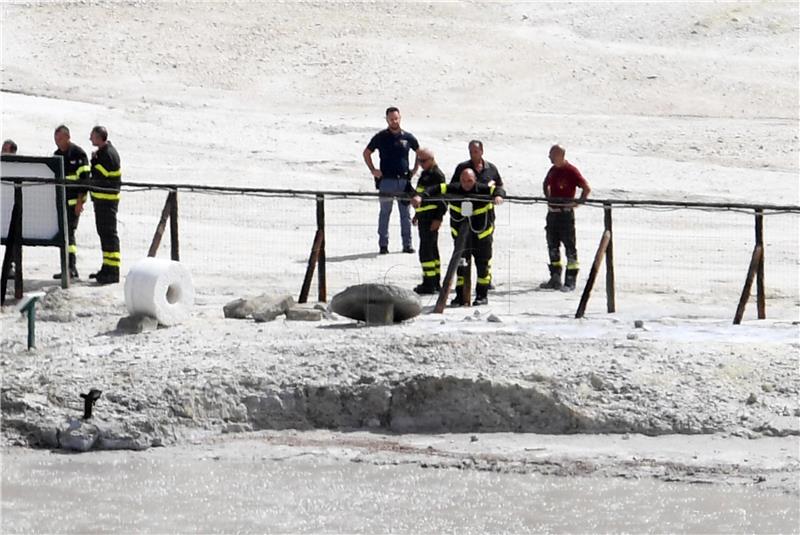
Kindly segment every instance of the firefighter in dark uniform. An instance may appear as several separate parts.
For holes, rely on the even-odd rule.
[[[504,186],[502,178],[497,168],[494,164],[483,159],[483,143],[479,140],[471,140],[468,145],[470,159],[458,164],[450,181],[453,184],[458,183],[463,170],[469,168],[475,172],[477,181],[480,183],[502,187]]]
[[[82,148],[71,142],[70,131],[66,125],[59,125],[54,132],[54,141],[57,147],[54,155],[62,157],[63,161],[65,178],[67,185],[66,190],[68,234],[68,267],[71,279],[78,279],[79,275],[76,265],[77,248],[75,235],[87,193],[86,187],[90,176],[90,167],[87,155]],[[61,279],[61,272],[52,275],[54,279]]]
[[[585,202],[591,191],[590,186],[579,170],[565,159],[565,149],[557,144],[550,148],[549,159],[553,165],[548,172],[543,183],[543,195],[553,201],[548,203],[548,213],[546,217],[546,237],[548,246],[550,279],[539,286],[544,289],[560,289],[564,291],[571,291],[575,289],[579,268],[576,241],[574,209],[581,205],[573,201],[577,188],[581,188],[580,203]],[[563,265],[560,254],[560,243],[564,244],[567,260],[566,272],[563,285],[561,279]]]
[[[108,140],[108,133],[106,127],[96,126],[91,131],[90,140],[97,149],[92,155],[91,162],[91,182],[92,186],[90,193],[94,207],[96,228],[100,238],[103,257],[102,266],[99,272],[91,274],[89,278],[95,278],[99,284],[111,284],[119,282],[119,274],[121,262],[120,245],[117,230],[117,214],[120,196],[120,184],[122,176],[120,158],[117,151]]]
[[[441,264],[438,246],[438,233],[444,214],[447,209],[443,201],[426,201],[417,207],[413,221],[418,227],[420,240],[419,257],[423,274],[423,283],[414,288],[415,293],[423,295],[436,293],[440,290]],[[417,161],[422,169],[416,188],[416,193],[421,195],[431,187],[438,187],[445,182],[445,176],[438,166],[431,150],[421,147],[417,152]]]
[[[492,237],[494,230],[494,223],[491,213],[493,206],[502,204],[505,193],[502,187],[478,183],[475,172],[469,168],[462,170],[458,184],[441,184],[438,188],[434,186],[412,199],[414,206],[419,206],[424,198],[442,195],[449,195],[457,199],[469,196],[486,196],[492,200],[471,200],[471,214],[465,215],[466,206],[464,202],[457,205],[455,200],[450,202],[451,230],[454,239],[458,238],[459,229],[465,218],[469,221],[466,230],[469,234],[466,240],[464,253],[459,267],[456,288],[456,297],[451,301],[450,306],[464,306],[462,292],[466,274],[466,260],[472,255],[475,260],[477,275],[474,306],[484,305],[488,304],[488,291],[491,280]]]
[[[487,161],[483,159],[484,150],[482,140],[473,139],[468,144],[468,148],[470,159],[458,164],[451,178],[451,183],[459,183],[461,172],[468,168],[474,170],[478,182],[489,185],[504,186],[503,180],[497,168],[493,163]],[[492,208],[491,216],[493,222],[495,219],[495,213]],[[490,283],[489,289],[493,291],[494,285]]]

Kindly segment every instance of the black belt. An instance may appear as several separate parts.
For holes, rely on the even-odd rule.
[[[548,206],[548,210],[551,212],[558,213],[565,213],[572,212],[574,208],[570,207],[554,207]]]

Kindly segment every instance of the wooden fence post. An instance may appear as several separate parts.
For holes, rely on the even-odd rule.
[[[604,222],[605,230],[609,232],[610,236],[605,255],[606,263],[606,284],[607,312],[612,313],[616,312],[615,297],[615,276],[614,267],[613,244],[612,217],[612,205],[609,203],[604,203]]]
[[[459,233],[455,241],[453,253],[450,260],[434,310],[435,313],[443,313],[452,284],[453,279],[458,267],[465,248],[465,242],[468,235],[469,227],[469,219],[465,218],[459,227]]]
[[[602,261],[611,238],[611,231],[605,230],[602,237],[585,287],[577,310],[574,318],[579,318],[583,317],[600,265]]]
[[[149,249],[147,257],[155,257],[165,230],[167,221],[172,211],[171,204],[172,206],[172,191],[168,195],[164,205],[160,219]]]
[[[759,208],[755,210],[755,233],[756,245],[761,247],[761,253],[757,268],[756,282],[757,302],[757,315],[758,319],[766,319],[765,306],[764,268],[765,261],[764,258],[765,255],[763,237],[763,209]]]
[[[170,233],[171,255],[171,259],[174,261],[180,261],[179,244],[178,219],[178,203],[177,190],[176,190],[169,193],[169,198],[171,198],[170,207]]]
[[[325,218],[324,195],[316,195],[316,206],[317,228],[321,235],[321,240],[318,255],[318,302],[327,302],[326,260],[325,246],[326,242],[325,237]]]
[[[750,264],[745,282],[733,322],[734,325],[739,325],[741,322],[747,302],[749,298],[754,277],[758,269],[759,264],[763,256],[763,249],[761,245],[756,245],[753,251]]]

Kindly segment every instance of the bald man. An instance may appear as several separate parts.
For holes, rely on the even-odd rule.
[[[423,277],[422,283],[414,288],[415,292],[421,295],[434,294],[440,291],[441,264],[438,246],[438,232],[447,208],[443,201],[426,201],[417,207],[413,221],[418,227],[420,241],[419,254]],[[419,148],[417,152],[417,160],[422,170],[416,186],[416,193],[421,194],[430,188],[436,188],[445,182],[445,176],[438,166],[432,151],[427,148]]]
[[[575,289],[579,268],[576,244],[574,209],[581,205],[573,201],[577,188],[581,188],[580,203],[585,202],[591,191],[590,186],[579,170],[565,159],[565,148],[556,144],[549,149],[549,158],[552,165],[543,182],[543,192],[548,201],[548,212],[546,220],[546,237],[550,262],[549,266],[550,280],[541,284],[539,288],[570,291]],[[563,266],[560,255],[560,246],[563,242],[567,259],[566,273],[563,286],[561,280]]]
[[[451,219],[451,233],[454,239],[458,238],[460,225],[466,217],[470,222],[466,231],[469,235],[466,240],[463,258],[467,259],[472,255],[475,260],[477,274],[474,306],[488,305],[487,295],[491,279],[492,237],[494,230],[494,220],[491,216],[490,206],[501,205],[506,194],[501,186],[478,183],[475,171],[468,168],[462,171],[458,182],[434,186],[412,198],[412,203],[415,207],[420,206],[423,198],[448,195],[454,198],[449,203]],[[465,280],[467,266],[465,261],[458,266],[455,298],[450,303],[450,307],[459,307],[468,304],[463,301],[463,287]],[[477,197],[482,198],[466,200],[465,197]]]

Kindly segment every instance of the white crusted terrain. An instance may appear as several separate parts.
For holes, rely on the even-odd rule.
[[[798,5],[791,3],[723,4],[323,3],[6,3],[2,4],[2,138],[14,138],[23,154],[52,154],[52,131],[60,122],[71,126],[74,140],[88,151],[88,132],[95,123],[108,126],[128,181],[370,192],[373,185],[360,154],[390,104],[402,108],[404,126],[435,151],[445,173],[466,157],[467,140],[484,139],[487,159],[498,164],[511,195],[540,195],[548,145],[560,141],[601,198],[798,204]],[[798,359],[797,215],[767,217],[768,320],[756,321],[752,298],[742,326],[730,325],[752,250],[752,216],[675,212],[657,221],[647,212],[623,211],[615,230],[619,286],[617,314],[605,314],[602,280],[584,320],[573,319],[579,295],[535,291],[545,272],[544,209],[509,203],[498,211],[494,292],[487,307],[430,312],[400,326],[365,328],[340,318],[313,322],[231,320],[223,317],[222,306],[237,297],[298,292],[314,230],[313,200],[181,195],[181,255],[194,280],[197,296],[193,319],[180,325],[134,336],[113,332],[125,310],[122,284],[103,288],[80,283],[65,292],[54,288],[38,309],[37,348],[26,351],[26,325],[12,305],[1,312],[3,438],[6,444],[58,445],[54,430],[82,412],[78,393],[100,388],[97,417],[133,446],[175,444],[200,435],[263,429],[358,428],[384,431],[691,434],[716,433],[722,438],[779,436],[797,453],[800,413]],[[328,298],[354,282],[379,281],[410,287],[419,281],[416,256],[376,256],[376,202],[327,201]],[[166,194],[125,192],[119,209],[124,272],[146,252]],[[602,210],[586,206],[578,211],[582,288],[602,227]],[[56,257],[54,250],[25,249],[26,289],[51,289]],[[78,231],[80,273],[94,271],[101,255],[89,206]],[[796,493],[797,456],[776,462],[795,479],[781,487]],[[669,244],[651,238],[661,224],[669,230]],[[442,233],[443,253],[450,255],[449,235]],[[486,322],[492,312],[503,322]]]

